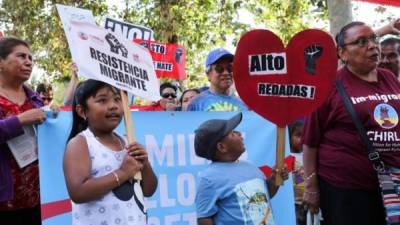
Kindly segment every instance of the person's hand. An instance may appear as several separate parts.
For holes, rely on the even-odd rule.
[[[400,34],[400,19],[397,19],[395,20],[390,23],[389,24],[389,25],[391,29],[391,34],[398,35]]]
[[[72,77],[70,78],[74,78],[77,79],[78,77],[78,68],[76,64],[77,63],[72,63],[70,67],[71,69]]]
[[[272,168],[271,177],[270,179],[274,181],[276,178],[277,173],[282,179],[283,181],[287,180],[289,175],[287,169],[287,167],[286,166],[281,169],[276,168],[276,166],[275,166]]]
[[[316,71],[316,62],[318,58],[322,55],[323,49],[321,46],[314,44],[309,46],[304,50],[304,54],[305,64],[306,62],[305,68],[306,72],[311,73],[309,74],[315,75]]]
[[[175,111],[177,107],[178,106],[174,103],[167,102],[165,106],[165,111]]]
[[[389,34],[398,35],[400,34],[400,19],[395,19],[388,24],[376,30],[377,35],[382,36]]]
[[[53,118],[56,118],[58,115],[60,111],[60,107],[57,105],[52,104],[51,106],[50,104],[50,110],[51,110],[53,114]]]
[[[45,121],[46,117],[44,110],[39,108],[34,108],[36,109],[31,109],[22,113],[18,115],[17,116],[17,117],[22,125],[26,125],[39,124],[43,123]]]
[[[317,214],[319,210],[320,200],[320,194],[318,185],[317,176],[312,176],[314,177],[305,180],[305,189],[303,197],[303,201],[306,209],[311,211],[310,212],[313,214]]]
[[[148,156],[147,152],[144,147],[144,146],[136,142],[129,144],[125,147],[127,150],[129,155],[133,157],[137,160],[141,162],[144,166],[145,165],[148,163]]]
[[[122,163],[120,167],[120,170],[125,174],[123,175],[129,178],[127,179],[133,178],[135,174],[141,170],[143,166],[143,164],[139,161],[127,154],[124,158]]]

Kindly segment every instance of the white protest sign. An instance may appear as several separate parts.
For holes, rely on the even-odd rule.
[[[160,100],[159,89],[159,82],[157,79],[151,56],[147,50],[138,44],[129,41],[118,34],[91,24],[79,22],[71,21],[71,26],[70,35],[73,39],[70,48],[77,51],[71,51],[76,59],[76,63],[81,75],[90,79],[100,80],[120,89],[127,91],[137,96],[148,99],[155,100]]]
[[[149,28],[143,26],[115,20],[110,18],[106,18],[105,24],[104,28],[109,29],[114,32],[119,33],[126,38],[131,41],[134,41],[134,39],[150,40],[154,40],[153,35],[153,30]]]
[[[69,46],[71,46],[71,42],[70,31],[71,27],[70,25],[70,21],[74,21],[85,22],[95,25],[96,25],[94,17],[91,11],[89,10],[74,7],[58,4],[56,4],[57,10],[61,19],[66,36]],[[76,59],[74,57],[75,53],[72,53],[76,49],[71,48],[70,47],[73,60],[74,61],[76,62]]]

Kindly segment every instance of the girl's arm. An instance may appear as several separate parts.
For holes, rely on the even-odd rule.
[[[136,142],[126,146],[127,149],[130,155],[134,157],[135,159],[140,161],[143,165],[142,171],[142,183],[141,183],[144,196],[149,197],[153,195],[156,190],[158,181],[156,175],[155,175],[150,163],[149,164],[147,152],[144,147],[144,146]]]
[[[124,158],[120,169],[114,171],[104,176],[93,178],[90,174],[91,162],[87,146],[86,139],[79,135],[69,141],[64,156],[63,166],[66,183],[70,198],[76,203],[83,203],[95,200],[101,198],[113,189],[126,181],[130,178],[129,174],[133,174],[140,170],[142,166],[141,163],[128,155]]]
[[[158,183],[156,175],[155,175],[149,162],[148,162],[143,165],[142,174],[143,179],[142,186],[144,196],[148,197],[152,196],[155,192],[157,187],[157,183]]]

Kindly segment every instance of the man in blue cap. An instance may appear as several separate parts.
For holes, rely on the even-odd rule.
[[[230,89],[233,83],[232,72],[232,64],[234,55],[225,49],[221,48],[218,48],[211,51],[208,55],[205,63],[207,76],[210,83],[210,88],[194,98],[191,102],[188,107],[188,111],[244,111],[248,110],[247,106],[240,100],[234,96],[230,95]]]

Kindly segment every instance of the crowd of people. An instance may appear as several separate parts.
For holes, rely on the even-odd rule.
[[[71,80],[65,94],[64,104],[71,106],[73,122],[64,157],[63,164],[67,187],[71,199],[74,224],[90,224],[97,221],[107,221],[118,224],[146,224],[146,211],[140,196],[151,196],[157,188],[157,179],[148,160],[146,151],[140,143],[130,143],[114,131],[123,117],[121,98],[118,91],[110,85],[90,79],[79,83],[77,67],[73,64]],[[385,215],[376,174],[358,133],[337,89],[335,87],[324,104],[311,114],[289,126],[291,151],[296,160],[293,172],[297,225],[304,225],[307,211],[313,214],[322,212],[322,224],[329,225],[380,225],[386,224]],[[15,38],[8,37],[0,39],[0,222],[6,224],[41,224],[38,163],[37,159],[22,166],[15,158],[14,149],[10,143],[16,138],[26,134],[26,130],[44,122],[46,118],[45,110],[50,109],[56,115],[59,109],[52,103],[53,93],[51,86],[44,84],[37,85],[36,92],[25,84],[32,72],[32,55],[28,43]],[[399,117],[400,107],[400,84],[398,79],[400,71],[400,39],[392,37],[379,41],[379,37],[389,34],[399,34],[400,20],[395,21],[375,31],[363,22],[353,22],[344,26],[336,37],[337,53],[342,65],[337,72],[337,82],[341,82],[348,95],[354,99],[363,97],[364,101],[353,101],[354,107],[372,142],[377,146],[387,146],[378,153],[386,164],[400,168],[400,153],[395,138],[384,138],[385,132],[400,135]],[[254,165],[237,159],[245,150],[241,133],[234,130],[243,117],[240,113],[230,119],[205,121],[195,132],[195,151],[198,156],[212,161],[199,176],[198,191],[196,197],[197,216],[199,225],[222,224],[245,224],[249,221],[257,221],[263,224],[273,224],[273,218],[270,214],[269,201],[279,189]],[[138,108],[143,111],[246,111],[250,109],[233,93],[232,63],[235,56],[224,48],[216,48],[209,53],[205,62],[205,69],[209,84],[208,88],[197,88],[182,90],[172,83],[166,82],[160,85],[160,101]],[[257,196],[264,204],[260,214],[252,212],[250,216],[244,215],[240,208],[240,194],[244,199],[249,186],[260,191]],[[287,170],[274,168],[272,174],[272,180],[278,172],[284,179],[288,178]],[[32,145],[20,150],[37,152],[37,145]],[[140,185],[133,175],[142,172],[143,180]],[[112,215],[105,212],[111,207],[119,212]]]

